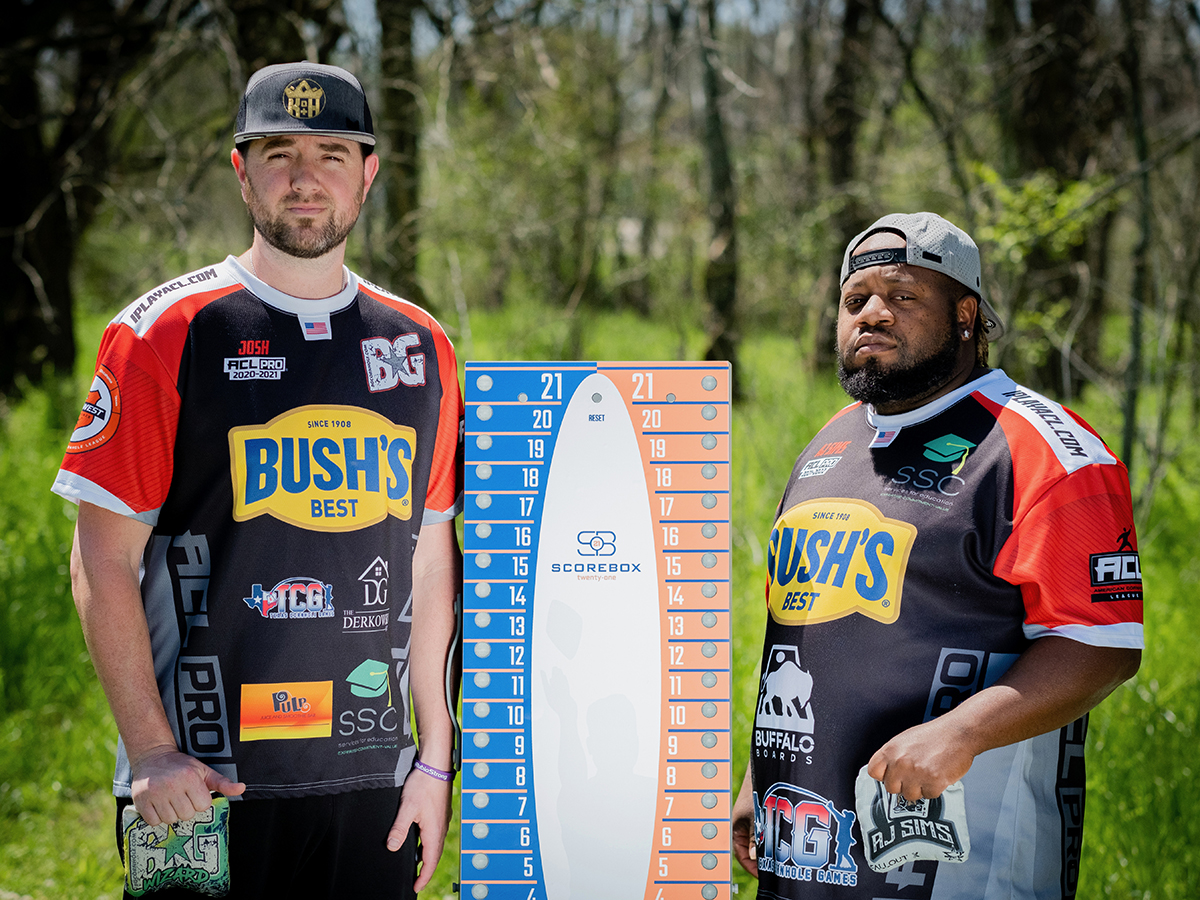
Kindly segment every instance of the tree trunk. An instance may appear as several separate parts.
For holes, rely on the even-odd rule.
[[[381,30],[382,122],[377,122],[377,131],[384,139],[381,177],[385,195],[385,236],[374,268],[380,270],[376,276],[386,288],[422,305],[426,302],[419,283],[417,269],[420,229],[420,157],[421,113],[417,98],[418,82],[413,46],[414,15],[419,7],[417,0],[376,0]]]
[[[826,115],[825,139],[827,160],[832,192],[842,200],[833,217],[835,234],[839,238],[834,259],[832,284],[838,285],[843,250],[848,242],[868,224],[867,216],[858,199],[853,185],[858,176],[857,139],[865,117],[860,95],[867,76],[873,18],[870,12],[868,0],[846,0],[842,20],[840,49],[831,85],[825,99]],[[819,368],[829,369],[834,362],[836,303],[832,298],[820,298],[819,312],[813,350],[814,363]]]
[[[709,247],[705,281],[706,295],[712,310],[715,334],[704,358],[710,360],[728,360],[732,365],[731,395],[736,400],[742,396],[737,357],[741,337],[739,328],[737,306],[738,254],[737,243],[736,198],[730,154],[720,107],[720,93],[717,73],[716,0],[706,0],[700,14],[701,44],[705,106],[705,145],[710,171],[710,216],[712,227],[712,239]]]

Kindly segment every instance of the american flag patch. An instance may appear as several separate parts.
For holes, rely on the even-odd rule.
[[[328,333],[328,327],[323,321],[308,321],[303,323],[304,329],[306,334],[315,335],[323,335]]]
[[[901,430],[899,427],[894,429],[878,429],[874,438],[869,446],[871,449],[886,447],[892,443]]]

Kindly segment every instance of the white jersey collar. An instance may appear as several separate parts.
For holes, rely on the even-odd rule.
[[[244,285],[261,300],[268,305],[281,311],[305,317],[324,317],[342,310],[350,306],[357,295],[359,287],[358,277],[346,267],[342,266],[345,285],[338,293],[326,298],[318,299],[310,299],[300,298],[284,293],[262,281],[240,264],[235,256],[229,255],[225,261],[235,272]]]
[[[915,409],[894,415],[880,415],[871,404],[865,404],[867,423],[876,429],[876,436],[871,444],[872,448],[884,447],[890,445],[904,427],[915,425],[928,420],[942,413],[971,394],[996,382],[1009,380],[1001,369],[993,369],[983,375],[963,385],[951,392]]]

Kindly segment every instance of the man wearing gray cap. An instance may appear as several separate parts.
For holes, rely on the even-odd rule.
[[[453,347],[429,313],[361,279],[344,265],[347,238],[379,168],[370,110],[358,79],[336,66],[295,63],[267,67],[250,78],[238,114],[232,162],[254,230],[250,249],[150,290],[118,314],[105,330],[94,380],[53,489],[80,506],[71,563],[74,595],[89,649],[120,731],[114,789],[129,892],[163,889],[157,896],[196,896],[179,885],[234,897],[411,898],[429,879],[440,855],[449,814],[456,727],[445,703],[461,573],[454,518],[461,509],[461,401]],[[410,721],[410,695],[420,737],[420,759]]]
[[[1075,896],[1082,838],[1086,713],[1138,669],[1142,644],[1141,581],[1126,470],[1088,426],[1066,409],[987,367],[988,345],[1003,329],[985,296],[978,249],[968,235],[938,215],[918,213],[886,215],[849,243],[844,257],[837,324],[838,378],[855,402],[837,413],[799,456],[778,508],[766,559],[768,616],[749,770],[733,810],[734,853],[759,880],[759,898],[1066,898]]]

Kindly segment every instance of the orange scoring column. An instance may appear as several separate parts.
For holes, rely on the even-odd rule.
[[[657,544],[660,593],[662,695],[665,700],[661,722],[658,803],[654,842],[644,900],[730,900],[729,816],[731,803],[730,684],[730,383],[728,363],[599,363],[597,368],[617,385],[628,406],[641,451]]]

